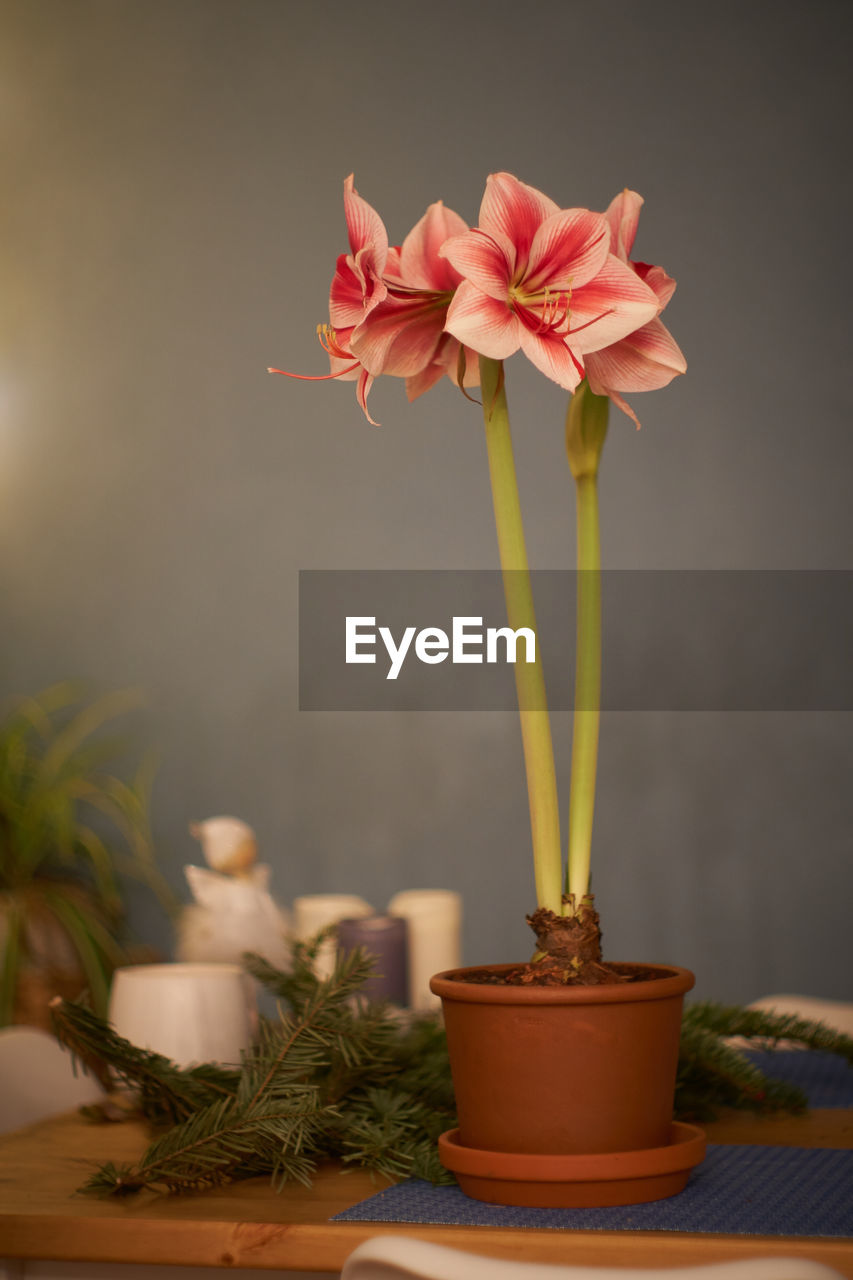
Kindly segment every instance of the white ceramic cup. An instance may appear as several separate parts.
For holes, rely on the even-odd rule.
[[[257,1013],[254,983],[239,965],[222,963],[169,963],[123,967],[115,970],[109,1004],[109,1020],[115,1031],[138,1047],[152,1050],[168,1057],[181,1066],[210,1062],[239,1065],[241,1052],[250,1046],[257,1024]]]
[[[396,894],[388,904],[388,915],[406,918],[408,925],[409,951],[409,1006],[416,1011],[439,1007],[440,999],[429,990],[429,978],[438,972],[458,967],[461,959],[461,934],[462,900],[457,892],[446,890],[408,890]]]

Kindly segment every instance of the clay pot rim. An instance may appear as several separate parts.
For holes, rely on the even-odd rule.
[[[617,1152],[568,1154],[536,1154],[487,1151],[467,1146],[459,1142],[459,1128],[445,1131],[438,1139],[441,1162],[456,1173],[498,1180],[534,1182],[607,1182],[654,1177],[689,1170],[701,1162],[706,1153],[706,1134],[694,1124],[672,1121],[669,1141],[665,1146]]]
[[[650,964],[641,966],[657,971],[656,976],[631,983],[593,986],[569,986],[561,987],[496,985],[464,981],[466,974],[487,971],[498,975],[519,966],[514,964],[479,965],[442,971],[430,978],[430,990],[444,1000],[463,1003],[514,1005],[583,1005],[632,1003],[669,998],[685,994],[695,985],[695,976],[689,969],[670,965]],[[614,969],[638,967],[625,962],[613,962]]]

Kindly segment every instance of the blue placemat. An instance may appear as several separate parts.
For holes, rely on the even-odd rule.
[[[692,1173],[686,1190],[674,1198],[645,1205],[618,1208],[565,1210],[512,1208],[488,1205],[467,1198],[458,1187],[436,1187],[413,1179],[384,1191],[337,1216],[337,1220],[402,1222],[597,1230],[664,1230],[736,1234],[827,1236],[853,1236],[853,1151],[711,1144],[706,1160]],[[805,1050],[750,1051],[746,1055],[767,1074],[794,1083],[804,1090],[812,1107],[853,1107],[853,1068],[837,1055]]]
[[[470,1199],[457,1187],[435,1187],[418,1179],[400,1183],[337,1215],[333,1220],[493,1226],[556,1229],[705,1232],[731,1234],[839,1237],[853,1236],[853,1150],[721,1145],[710,1145],[706,1160],[692,1173],[686,1191],[669,1199],[643,1205],[596,1209],[537,1209],[494,1206]]]
[[[745,1055],[767,1075],[797,1085],[806,1093],[810,1106],[817,1108],[853,1107],[853,1067],[838,1055],[802,1049],[801,1050],[749,1051]]]

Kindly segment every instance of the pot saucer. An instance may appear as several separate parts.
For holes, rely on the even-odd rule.
[[[670,1197],[685,1189],[690,1170],[704,1159],[706,1144],[705,1132],[693,1125],[672,1121],[669,1143],[657,1148],[619,1152],[563,1155],[492,1152],[464,1146],[459,1140],[459,1129],[448,1130],[438,1138],[440,1161],[456,1175],[463,1192],[473,1198],[490,1203],[532,1207],[599,1207],[642,1203]]]

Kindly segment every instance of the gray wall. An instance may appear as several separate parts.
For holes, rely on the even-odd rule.
[[[297,0],[4,0],[0,46],[3,295],[0,355],[0,695],[32,690],[72,675],[104,688],[140,683],[150,695],[143,731],[162,755],[153,815],[162,862],[175,886],[196,851],[187,820],[230,811],[254,824],[281,898],[322,890],[359,891],[380,907],[399,887],[450,886],[464,893],[469,962],[525,955],[532,880],[518,725],[514,715],[298,713],[296,581],[299,568],[493,568],[497,557],[479,412],[446,384],[409,407],[399,381],[380,382],[371,398],[380,429],[365,424],[349,385],[296,383],[266,376],[266,365],[323,373],[315,338],[336,254],[345,247],[340,184],[350,170],[397,242],[437,197],[474,222],[486,173],[507,168],[564,203],[601,208],[626,184],[647,197],[637,251],[679,279],[668,322],[688,355],[689,374],[667,390],[635,398],[644,430],[614,414],[602,481],[604,561],[614,568],[850,568],[851,380],[849,370],[849,7],[846,3],[518,0],[377,0],[313,5]],[[610,957],[681,961],[697,970],[700,994],[741,1001],[782,989],[848,999],[852,725],[849,713],[608,713],[604,718],[596,836],[596,888]],[[570,568],[574,558],[573,498],[562,449],[563,393],[515,357],[507,372],[531,563]],[[133,896],[133,922],[146,939],[170,947],[169,928],[141,890]],[[570,718],[555,717],[560,775],[567,782]],[[736,647],[736,620],[722,623],[719,661]]]

